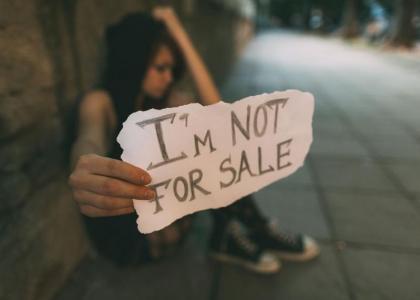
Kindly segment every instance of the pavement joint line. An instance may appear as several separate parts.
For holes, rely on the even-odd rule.
[[[388,156],[384,156],[380,155],[376,156],[369,155],[369,157],[364,156],[360,155],[344,155],[330,154],[326,154],[312,153],[311,156],[318,160],[349,161],[363,160],[364,161],[372,161],[374,160],[379,163],[388,164],[396,163],[409,164],[420,164],[420,159],[402,158],[397,158]]]
[[[383,244],[375,243],[365,243],[363,242],[344,240],[339,241],[345,243],[347,248],[359,249],[370,250],[393,253],[398,254],[404,254],[411,255],[420,256],[420,248],[410,247],[399,246]]]
[[[382,196],[387,197],[392,196],[390,195],[397,196],[395,195],[401,196],[400,192],[396,191],[388,190],[381,190],[373,188],[372,189],[364,188],[355,188],[351,187],[351,188],[340,187],[328,186],[324,186],[324,189],[326,193],[337,193],[350,194],[360,196],[372,196],[380,194]]]
[[[363,249],[400,254],[416,255],[420,255],[420,248],[413,247],[399,246],[394,245],[377,243],[361,242],[352,240],[327,238],[323,237],[320,237],[316,239],[321,245],[326,245],[339,248],[339,244],[344,244],[344,250],[338,249],[338,251],[343,252],[347,249]]]
[[[318,196],[318,200],[327,225],[328,226],[329,234],[333,240],[337,240],[337,234],[336,230],[334,226],[334,222],[330,212],[326,198],[325,192],[319,180],[319,175],[316,170],[316,167],[311,157],[308,157],[308,162],[310,166],[310,173],[315,185],[315,189]],[[338,267],[342,276],[341,276],[344,282],[346,292],[349,299],[354,300],[356,299],[354,288],[351,282],[349,273],[343,257],[337,247],[334,247],[334,251],[337,262]]]
[[[321,184],[323,188],[326,193],[337,193],[350,194],[362,196],[371,196],[377,194],[384,196],[396,195],[401,196],[400,192],[395,190],[384,190],[373,188],[348,187],[333,186]],[[316,192],[315,184],[289,183],[288,184],[277,188],[268,187],[265,189],[269,189],[273,191],[277,190],[294,191],[299,191]],[[414,191],[413,195],[415,198],[416,194]]]
[[[389,157],[380,155],[378,156],[373,156],[378,163],[387,164],[397,163],[408,164],[419,164],[420,166],[420,159],[402,158]]]
[[[389,165],[396,164],[400,164],[404,165],[411,166],[414,164],[418,165],[419,169],[420,167],[420,160],[419,162],[415,161],[404,161],[388,160],[383,160],[379,162],[382,162],[380,163],[387,164],[391,164]]]
[[[276,188],[266,188],[266,190],[276,191],[301,191],[314,192],[316,191],[314,186],[313,185],[295,184],[287,184],[287,185]]]
[[[362,162],[371,161],[373,160],[369,157],[363,156],[349,156],[351,155],[345,156],[330,155],[320,154],[315,154],[313,153],[309,156],[314,158],[314,160],[324,161],[322,160],[333,161],[353,162],[357,161],[358,162]]]

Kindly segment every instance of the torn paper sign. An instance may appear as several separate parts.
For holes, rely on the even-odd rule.
[[[278,92],[245,98],[232,104],[221,102],[208,106],[203,106],[197,103],[174,108],[158,110],[139,111],[129,116],[117,138],[123,150],[122,159],[149,172],[152,178],[151,187],[155,189],[157,197],[153,200],[134,200],[134,205],[139,217],[137,221],[141,233],[149,233],[163,228],[185,215],[202,210],[227,206],[240,198],[291,174],[302,166],[312,141],[312,119],[314,108],[314,100],[311,94],[293,90]]]

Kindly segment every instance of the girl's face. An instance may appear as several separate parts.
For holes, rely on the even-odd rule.
[[[142,83],[142,91],[147,95],[154,98],[161,98],[165,93],[169,87],[173,80],[172,73],[175,62],[174,63],[174,58],[169,48],[163,45],[164,46],[160,46],[156,54],[146,72],[145,78]]]

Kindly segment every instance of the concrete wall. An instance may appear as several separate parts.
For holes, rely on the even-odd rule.
[[[1,0],[0,5],[0,174],[0,299],[49,299],[89,249],[80,221],[80,217],[71,198],[66,182],[67,165],[63,146],[66,138],[64,129],[65,115],[79,92],[93,83],[96,78],[100,44],[104,27],[128,11],[144,8],[147,4],[143,1],[117,1],[43,1]]]
[[[101,63],[104,28],[129,11],[149,9],[155,1],[123,0],[38,0],[34,1],[18,0],[0,0],[0,299],[48,299],[53,296],[82,258],[88,253],[90,248],[80,221],[80,217],[71,197],[67,184],[67,160],[65,148],[67,115],[74,102],[76,95],[90,87],[97,81]],[[236,27],[234,19],[221,17],[219,12],[209,6],[205,13],[201,13],[198,1],[185,0],[174,2],[199,49],[220,83],[235,55],[235,46],[229,39]],[[215,22],[224,29],[214,26]]]

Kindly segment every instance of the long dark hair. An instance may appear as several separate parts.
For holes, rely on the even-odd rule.
[[[148,13],[139,12],[127,15],[119,22],[107,28],[106,33],[106,54],[105,71],[103,77],[103,88],[108,91],[114,104],[119,124],[120,124],[135,110],[135,101],[141,90],[141,84],[148,68],[156,53],[160,46],[164,45],[168,47],[174,56],[175,64],[173,71],[173,84],[180,79],[185,69],[185,64],[183,56],[178,46],[166,29],[165,24],[155,19]],[[171,87],[169,87],[165,95],[159,99],[151,99],[145,95],[144,109],[164,107]]]

